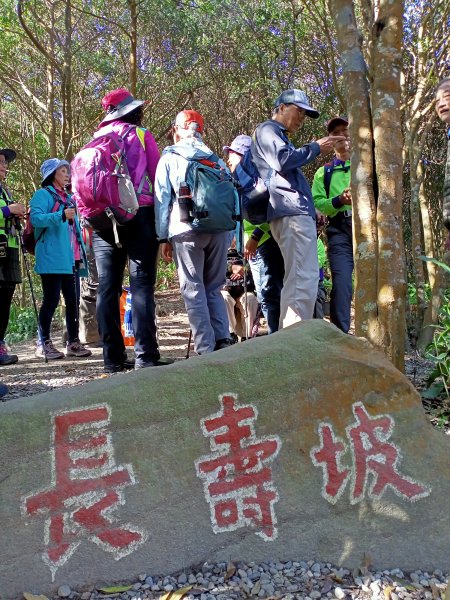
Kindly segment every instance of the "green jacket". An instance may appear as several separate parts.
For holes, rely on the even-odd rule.
[[[18,238],[17,234],[12,236],[9,230],[13,219],[5,218],[1,209],[1,208],[13,202],[9,194],[4,187],[0,186],[0,233],[3,234],[8,233],[8,247],[15,248],[19,248],[18,242]]]
[[[244,231],[244,245],[253,234],[259,238],[258,247],[264,243],[271,237],[270,232],[270,227],[267,223],[259,225],[254,225],[244,219],[243,221]]]
[[[346,205],[336,208],[333,204],[333,200],[342,193],[345,189],[350,187],[350,169],[345,172],[342,166],[335,166],[331,176],[329,197],[327,197],[324,184],[324,165],[316,171],[313,182],[312,191],[315,208],[326,216],[333,217],[340,212],[351,209],[351,206]],[[345,167],[350,166],[350,161],[346,161]]]

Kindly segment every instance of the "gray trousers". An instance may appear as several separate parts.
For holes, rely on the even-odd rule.
[[[278,244],[284,260],[285,272],[280,302],[280,329],[287,327],[299,321],[313,318],[314,309],[316,300],[319,280],[319,270],[317,250],[317,239],[316,222],[309,216],[298,215],[282,217],[271,221],[270,226],[273,237]]]
[[[98,326],[96,316],[96,304],[98,284],[98,274],[93,249],[88,242],[86,249],[89,274],[87,278],[81,278],[79,313],[79,337],[82,344],[90,344],[100,342],[100,338],[98,330]]]
[[[195,351],[200,354],[212,352],[217,341],[229,338],[229,324],[225,304],[220,290],[225,285],[229,236],[228,232],[211,234],[191,232],[187,232],[173,237],[171,241],[178,273],[180,287],[194,340]]]

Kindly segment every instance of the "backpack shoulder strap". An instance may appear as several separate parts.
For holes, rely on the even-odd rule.
[[[334,162],[329,162],[324,165],[324,187],[327,199],[328,197],[329,199],[330,192],[331,180],[335,165],[334,166]]]
[[[59,205],[64,205],[63,201],[57,192],[50,186],[45,186],[44,189],[51,194],[52,197],[54,201],[54,204],[51,212],[56,212],[59,208],[60,207],[56,205],[59,203]]]

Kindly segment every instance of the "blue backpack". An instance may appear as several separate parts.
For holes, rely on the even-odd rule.
[[[242,200],[243,214],[243,218],[255,225],[259,225],[267,222],[267,213],[270,196],[268,188],[268,182],[270,179],[271,172],[269,172],[268,177],[266,181],[261,178],[252,158],[251,150],[247,150],[234,172],[234,175],[238,182]]]
[[[185,179],[191,191],[192,199],[190,210],[190,224],[194,230],[203,233],[215,233],[234,230],[236,226],[236,221],[240,220],[239,213],[239,203],[235,185],[231,176],[228,171],[220,166],[218,156],[212,153],[208,158],[199,160],[189,159]]]

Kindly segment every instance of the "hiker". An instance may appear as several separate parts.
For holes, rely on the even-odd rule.
[[[310,187],[300,168],[312,161],[320,154],[330,152],[335,144],[340,138],[326,137],[297,148],[289,141],[288,134],[293,133],[302,127],[307,116],[317,120],[319,113],[310,106],[307,96],[303,91],[294,89],[285,91],[276,99],[272,118],[257,127],[252,141],[251,150],[254,163],[262,179],[268,182],[270,201],[267,214],[271,232],[281,251],[284,261],[285,274],[281,295],[280,328],[286,327],[300,320],[312,318],[317,294],[319,274],[317,253],[316,216]]]
[[[81,274],[86,273],[86,256],[76,209],[70,194],[64,190],[69,182],[69,162],[55,158],[50,158],[42,163],[40,170],[42,176],[41,189],[37,190],[30,201],[30,219],[34,230],[35,244],[35,271],[41,276],[43,299],[39,314],[39,338],[35,356],[51,360],[62,359],[65,354],[54,346],[50,333],[52,319],[59,302],[61,291],[64,298],[66,310],[66,325],[68,336],[65,355],[69,357],[88,357],[92,352],[81,344],[79,338],[79,279]]]
[[[177,115],[173,128],[174,145],[166,147],[157,168],[155,185],[156,197],[155,207],[157,235],[162,245],[161,249],[162,257],[167,261],[174,259],[178,273],[180,287],[193,336],[195,349],[198,354],[204,354],[230,346],[228,321],[226,309],[221,290],[225,283],[225,276],[227,265],[227,253],[230,236],[229,231],[221,231],[214,233],[197,231],[190,219],[189,204],[184,203],[192,192],[187,183],[187,171],[193,161],[205,160],[226,169],[225,165],[208,147],[203,141],[204,119],[199,113],[193,110],[184,110]]]
[[[313,318],[316,319],[323,319],[325,316],[325,307],[327,300],[327,295],[324,283],[324,268],[326,261],[326,251],[325,246],[323,242],[319,236],[317,239],[317,247],[319,267],[319,279],[318,290],[314,309]]]
[[[153,186],[156,168],[159,158],[159,149],[150,131],[142,127],[144,101],[135,99],[128,90],[121,88],[109,92],[101,101],[106,114],[93,138],[99,142],[107,136],[123,139],[124,153],[123,160],[136,195],[138,205],[134,217],[117,226],[104,216],[107,226],[96,225],[92,234],[92,243],[98,274],[98,282],[96,312],[98,325],[103,348],[104,372],[113,373],[132,368],[138,369],[163,365],[173,361],[161,358],[158,346],[154,294],[156,278],[158,247],[155,230]],[[127,358],[120,322],[120,298],[122,291],[124,272],[127,261],[129,272],[132,297],[132,317],[135,341],[135,361]]]
[[[244,256],[249,262],[258,299],[270,334],[278,331],[280,316],[280,298],[283,285],[284,269],[284,263],[279,247],[271,233],[269,224],[265,223],[256,226],[244,219],[243,223],[244,235]],[[226,157],[228,167],[238,181],[236,174],[236,168],[241,162],[245,154],[250,150],[251,142],[251,136],[240,134],[229,145],[223,147]]]
[[[445,245],[447,250],[450,250],[450,78],[444,78],[439,84],[436,90],[435,103],[436,111],[438,116],[447,128],[447,158],[444,183],[443,204],[443,221],[448,233]]]
[[[98,283],[98,276],[94,253],[92,245],[92,229],[88,227],[82,227],[82,235],[85,246],[88,265],[88,272],[87,277],[81,277],[80,294],[80,307],[79,311],[80,317],[80,341],[85,345],[92,347],[101,347],[101,341],[98,329],[96,314],[96,307]]]
[[[16,152],[11,149],[5,148],[0,150],[0,303],[1,307],[0,314],[0,366],[14,364],[19,360],[16,354],[10,354],[4,340],[8,324],[13,295],[15,290],[16,284],[21,283],[21,271],[20,267],[18,234],[19,220],[23,218],[26,211],[25,206],[15,202],[6,186],[5,181],[9,166],[16,158]]]
[[[226,306],[229,324],[230,337],[233,342],[244,341],[253,337],[253,328],[255,324],[258,313],[258,300],[254,293],[255,288],[249,267],[245,265],[235,246],[228,249],[227,260],[226,285],[221,291]]]
[[[327,130],[330,136],[339,136],[344,138],[336,142],[334,149],[335,157],[332,161],[319,168],[315,173],[312,190],[315,207],[327,217],[326,233],[328,254],[332,283],[330,303],[330,321],[346,334],[350,328],[352,292],[352,275],[354,266],[352,236],[352,200],[350,186],[350,154],[351,150],[348,126],[348,119],[339,116],[331,119],[327,125]]]

